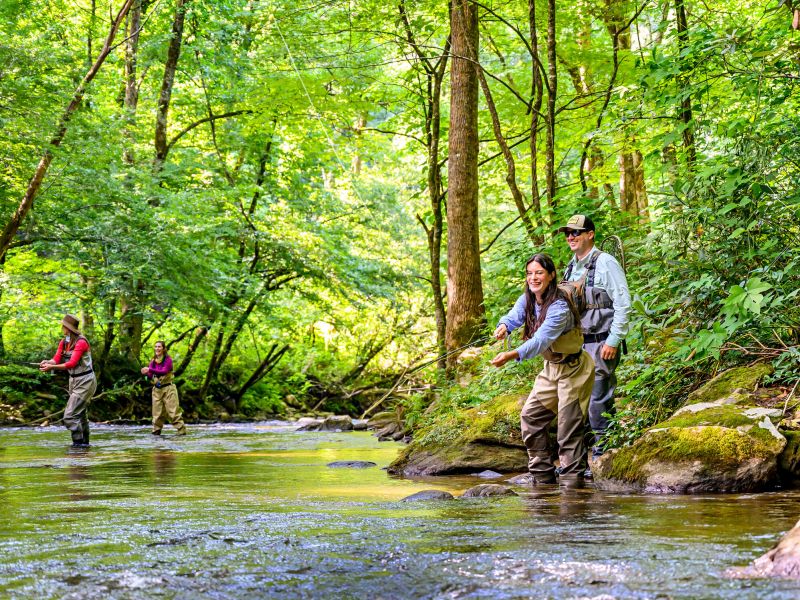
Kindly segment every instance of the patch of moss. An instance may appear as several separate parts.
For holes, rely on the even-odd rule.
[[[777,441],[768,431],[757,426],[746,435],[734,429],[718,426],[700,426],[651,431],[633,445],[617,452],[603,476],[608,478],[636,484],[642,483],[646,477],[643,466],[654,461],[680,463],[700,461],[709,469],[718,470],[734,469],[746,459],[756,457],[765,458],[774,454],[774,445]]]
[[[729,396],[737,389],[753,391],[763,378],[772,373],[773,369],[769,363],[759,363],[752,366],[737,367],[724,371],[702,386],[688,395],[687,404],[702,402],[713,402]]]
[[[520,410],[520,400],[527,396],[517,394],[504,394],[464,411],[454,413],[443,419],[438,420],[416,437],[417,447],[422,448],[452,444],[468,443],[473,440],[490,438],[502,443],[515,444],[521,443],[521,436],[519,420]]]
[[[669,427],[686,428],[707,425],[716,425],[734,429],[740,426],[754,425],[757,421],[743,414],[743,407],[739,405],[718,405],[693,413],[688,411],[679,415],[673,416],[666,421],[656,425],[653,428]]]

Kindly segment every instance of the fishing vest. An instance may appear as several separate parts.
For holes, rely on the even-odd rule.
[[[585,298],[585,304],[581,316],[581,328],[584,335],[584,343],[593,343],[603,341],[609,336],[610,329],[614,314],[613,303],[607,291],[594,286],[597,260],[602,253],[601,251],[594,251],[586,267],[584,292]],[[570,261],[564,276],[565,281],[569,280],[575,264],[575,259]]]
[[[69,377],[78,377],[93,373],[93,366],[91,357],[90,346],[81,356],[75,367],[67,370]],[[80,339],[85,340],[88,347],[88,340],[82,335],[77,337],[71,347],[67,343],[65,339],[63,342],[61,356],[63,362],[66,363],[71,359],[75,346]]]
[[[563,332],[546,350],[542,352],[542,357],[549,362],[557,364],[562,363],[569,363],[577,360],[580,356],[584,341],[584,337],[580,327],[573,323],[573,327],[567,331]]]
[[[174,378],[173,371],[171,371],[162,376],[153,376],[152,380],[152,384],[157,388],[165,387],[171,384]],[[166,361],[166,353],[163,358],[161,363],[156,362],[154,358],[151,363],[162,364],[165,359]]]

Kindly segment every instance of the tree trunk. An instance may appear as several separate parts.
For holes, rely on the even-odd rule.
[[[555,0],[548,0],[547,25],[547,47],[548,67],[547,71],[548,87],[546,121],[546,172],[547,200],[552,212],[556,206],[555,196],[557,187],[555,160],[555,109],[557,90],[557,67],[556,44],[556,11]]]
[[[452,352],[478,338],[485,325],[485,319],[480,264],[478,205],[478,82],[476,70],[478,54],[478,30],[477,7],[466,0],[453,0],[451,15],[452,54],[451,73],[450,132],[449,141],[447,214],[448,236],[447,254],[448,258],[448,291],[446,345],[448,351]],[[453,353],[447,360],[449,368],[454,367],[457,356]]]
[[[175,378],[182,375],[190,363],[201,341],[205,338],[208,333],[208,328],[203,326],[196,328],[195,335],[190,344],[184,357],[174,373]]]
[[[694,135],[692,102],[690,92],[691,82],[687,73],[689,67],[685,64],[684,51],[688,44],[688,25],[684,0],[675,0],[675,6],[678,47],[679,51],[678,55],[681,59],[680,69],[681,73],[678,78],[678,84],[681,89],[683,97],[679,109],[679,119],[683,124],[682,136],[684,149],[686,153],[686,165],[690,173],[694,170],[696,161],[696,151]]]
[[[531,168],[531,210],[538,219],[542,217],[541,199],[538,181],[538,131],[544,92],[544,88],[541,69],[542,65],[538,41],[537,21],[535,0],[528,0],[529,16],[529,28],[531,40],[531,50],[532,56],[531,66],[532,72],[531,95],[531,117],[530,140]],[[533,243],[538,246],[544,245],[545,241],[544,235],[539,235]]]
[[[74,93],[70,102],[60,117],[55,134],[49,143],[49,147],[45,150],[29,183],[23,198],[14,214],[4,228],[0,237],[0,257],[5,255],[15,235],[32,206],[39,189],[53,159],[53,149],[59,147],[66,135],[70,119],[79,106],[87,87],[95,77],[111,50],[113,41],[120,26],[134,0],[125,0],[125,2],[114,20],[111,26],[103,47],[98,57],[83,79]]]
[[[242,398],[248,390],[270,372],[278,363],[285,352],[289,349],[289,345],[284,345],[281,349],[276,351],[278,345],[277,343],[272,346],[264,359],[261,363],[255,370],[249,379],[243,384],[233,398],[237,406]]]
[[[157,106],[155,134],[155,152],[154,171],[159,173],[168,153],[167,135],[168,115],[176,71],[181,51],[186,5],[189,0],[177,0],[171,38],[167,56],[161,90]]]

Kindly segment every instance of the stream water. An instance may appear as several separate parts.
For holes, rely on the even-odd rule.
[[[443,477],[418,480],[392,478],[382,469],[395,457],[400,444],[378,442],[367,433],[299,433],[285,423],[190,427],[190,436],[153,438],[143,427],[94,427],[91,450],[68,450],[68,433],[62,428],[0,429],[0,598],[558,598],[799,598],[800,583],[774,580],[733,580],[721,576],[727,567],[745,565],[768,549],[800,518],[800,490],[750,495],[658,497],[602,493],[590,487],[578,490],[516,488],[520,497],[411,503],[399,500],[422,489],[443,489],[456,495],[483,481],[475,477]],[[379,466],[366,469],[328,468],[327,462],[365,459]]]

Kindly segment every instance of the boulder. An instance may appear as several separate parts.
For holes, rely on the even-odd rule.
[[[521,403],[527,395],[512,394],[497,397],[469,410],[460,412],[447,419],[440,420],[431,428],[415,433],[415,439],[403,450],[387,470],[391,473],[409,476],[455,474],[469,474],[488,469],[502,473],[526,471],[528,462],[527,454],[520,434],[519,413]]]
[[[753,392],[764,377],[772,373],[773,367],[766,363],[758,363],[751,366],[736,367],[725,371],[719,374],[687,396],[686,404],[695,404],[703,402],[708,402],[717,404],[728,403],[739,403],[748,399],[749,393]]]
[[[773,422],[779,422],[782,410],[730,402],[730,393],[721,391],[716,402],[703,401],[680,409],[669,419],[651,428],[630,446],[609,451],[591,463],[596,488],[614,491],[639,491],[659,493],[746,492],[765,489],[778,482],[778,459],[786,444],[786,438],[778,431]],[[749,400],[745,393],[741,401]]]
[[[725,574],[729,577],[736,578],[759,578],[768,577],[783,578],[800,580],[800,520],[782,539],[779,543],[765,554],[757,559],[749,567],[728,569]]]
[[[516,496],[518,494],[509,488],[498,484],[481,484],[468,489],[462,494],[461,498],[493,497],[498,496]]]
[[[322,431],[353,431],[353,422],[350,416],[344,415],[333,415],[327,417],[323,422],[321,428]]]
[[[321,419],[309,417],[305,417],[298,420],[296,424],[298,425],[296,431],[318,431],[322,429],[323,420]]]
[[[404,502],[410,502],[434,500],[453,500],[454,496],[449,492],[437,490],[424,490],[401,499]]]

